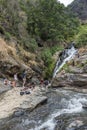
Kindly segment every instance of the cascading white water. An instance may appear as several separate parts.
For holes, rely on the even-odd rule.
[[[67,108],[63,109],[59,109],[57,110],[47,118],[47,120],[39,125],[32,129],[29,130],[40,130],[44,129],[49,130],[54,130],[56,125],[56,121],[55,118],[61,115],[65,114],[78,113],[82,111],[83,111],[82,105],[82,101],[83,103],[86,102],[87,102],[87,100],[84,96],[84,98],[80,97],[82,96],[76,95],[68,101],[66,99],[62,99],[61,102],[62,103],[64,104],[67,103]]]
[[[56,126],[57,122],[56,122],[55,118],[61,116],[59,115],[67,114],[78,113],[83,111],[82,104],[83,103],[87,102],[87,98],[84,97],[83,99],[80,94],[79,96],[78,94],[73,96],[72,98],[70,93],[67,93],[67,91],[63,91],[65,95],[69,94],[68,95],[70,98],[70,100],[66,101],[68,100],[64,98],[62,99],[60,104],[67,104],[67,107],[65,108],[55,110],[54,113],[53,113],[47,117],[45,121],[44,122],[40,122],[40,124],[36,125],[35,128],[31,129],[28,130],[44,130],[42,129],[50,130],[54,130]],[[66,50],[65,55],[63,55],[63,59],[60,63],[60,59],[57,61],[55,69],[53,75],[53,79],[59,71],[67,61],[72,60],[70,59],[74,58],[75,55],[77,51],[74,47],[73,45],[71,48]]]
[[[68,57],[64,56],[65,57],[61,64],[60,63],[60,59],[57,61],[56,66],[54,70],[53,77],[54,78],[59,71],[64,65],[65,63],[73,58],[74,58],[75,55],[77,51],[74,47],[73,45],[70,49],[67,49],[65,55],[68,55],[66,56]]]

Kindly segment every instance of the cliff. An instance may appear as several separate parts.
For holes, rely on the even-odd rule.
[[[83,20],[87,21],[87,0],[74,0],[68,7],[77,17],[83,21],[85,21]]]

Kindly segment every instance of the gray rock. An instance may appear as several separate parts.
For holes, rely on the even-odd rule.
[[[15,111],[13,115],[16,117],[18,117],[24,115],[24,111],[22,110],[18,110],[20,111]]]
[[[86,73],[87,73],[87,66],[86,64],[83,68],[83,72]]]
[[[66,87],[70,86],[71,88],[71,86],[82,87],[86,87],[87,85],[87,74],[77,74],[67,73],[64,75],[59,76],[61,77],[56,77],[53,81],[52,86],[55,87],[55,86],[58,87]]]
[[[69,125],[67,129],[68,130],[72,130],[77,127],[77,128],[83,125],[83,121],[77,120],[76,120],[71,123]]]
[[[47,97],[43,96],[36,96],[38,95],[34,96],[31,98],[31,100],[23,102],[21,105],[21,108],[24,109],[28,109],[30,112],[32,110],[39,105],[42,104],[47,101]]]

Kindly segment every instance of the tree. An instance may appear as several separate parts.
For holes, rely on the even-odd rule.
[[[28,19],[27,24],[28,22],[28,28],[29,34],[33,35],[34,36],[38,36],[45,41],[51,39],[53,41],[63,41],[68,39],[68,37],[72,37],[76,32],[78,26],[78,22],[73,15],[71,17],[69,12],[68,14],[66,10],[66,9],[63,4],[61,4],[56,0],[37,0],[33,2],[29,1],[28,2],[28,8],[29,6],[28,10],[27,15],[28,13]]]

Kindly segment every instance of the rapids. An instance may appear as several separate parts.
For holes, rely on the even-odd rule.
[[[87,102],[87,94],[79,93],[67,90],[61,89],[62,88],[58,89],[51,89],[47,91],[46,95],[48,96],[48,100],[47,103],[38,107],[31,112],[25,112],[25,114],[23,116],[19,117],[11,117],[8,119],[7,120],[9,121],[3,120],[3,123],[0,123],[0,130],[36,130],[87,130],[87,129],[84,128],[87,128],[87,110],[82,108],[82,104]],[[74,123],[77,121],[77,124]]]
[[[87,94],[80,93],[73,91],[68,90],[64,90],[64,88],[52,89],[54,88],[50,88],[45,90],[47,91],[43,94],[48,97],[47,103],[44,104],[39,106],[32,111],[33,112],[25,111],[24,115],[23,115],[19,117],[12,116],[6,119],[4,119],[0,120],[0,130],[87,130],[87,110],[82,107],[82,104],[86,103],[87,105]],[[77,51],[74,47],[73,45],[66,49],[62,52],[61,56],[58,60],[55,67],[53,75],[53,77],[54,79],[56,75],[66,62],[73,58],[74,58],[75,55]]]

